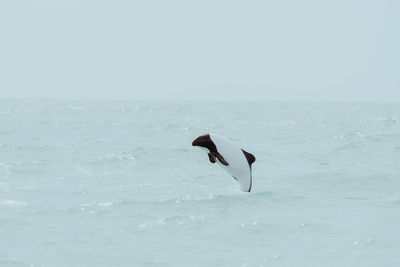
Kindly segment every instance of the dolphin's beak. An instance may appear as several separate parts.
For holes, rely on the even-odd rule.
[[[199,146],[200,143],[200,139],[199,141],[200,138],[196,138],[192,143],[192,146]]]

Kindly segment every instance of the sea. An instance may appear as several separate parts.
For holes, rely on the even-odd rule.
[[[95,266],[230,266],[246,267],[277,266],[400,266],[400,103],[331,103],[261,102],[86,100],[4,100],[0,101],[0,266],[54,267]],[[223,135],[257,158],[252,167],[253,185],[250,193],[240,191],[236,181],[216,164],[211,164],[205,151],[190,145],[195,138],[206,133]]]

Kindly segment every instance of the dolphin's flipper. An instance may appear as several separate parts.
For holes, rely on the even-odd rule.
[[[229,166],[229,163],[218,153],[216,153],[214,154],[221,164],[226,165],[224,166]]]
[[[209,159],[211,163],[215,163],[216,161],[216,157],[210,153],[208,153]]]

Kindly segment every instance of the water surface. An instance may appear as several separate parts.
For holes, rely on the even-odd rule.
[[[400,104],[345,104],[206,102],[202,103],[107,101],[0,100],[0,266],[317,266],[400,266]],[[204,151],[191,147],[192,139],[209,132],[225,135],[258,158],[253,166],[253,186],[251,194],[240,192],[234,180],[219,167],[210,163]]]

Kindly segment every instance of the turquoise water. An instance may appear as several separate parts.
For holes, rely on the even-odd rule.
[[[400,104],[227,103],[210,102],[198,103],[106,101],[0,100],[0,266],[400,266]],[[210,163],[204,151],[191,147],[192,139],[209,132],[225,135],[258,158],[253,166],[253,188],[251,193],[240,192],[234,180],[219,167]]]

